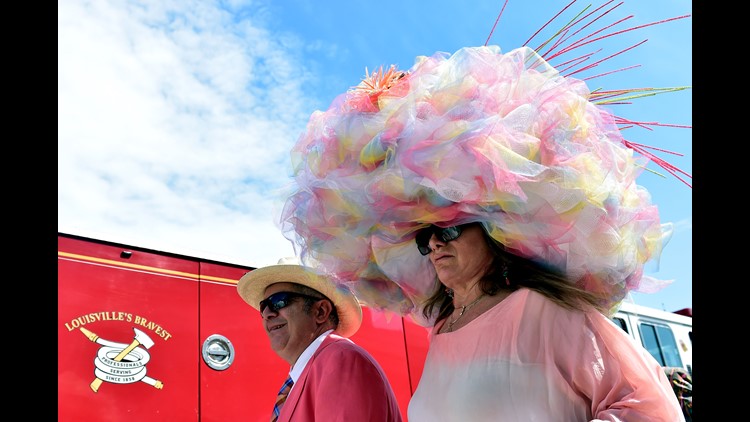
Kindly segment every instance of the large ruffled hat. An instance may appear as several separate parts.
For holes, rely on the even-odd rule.
[[[600,104],[633,91],[591,91],[583,80],[561,74],[533,49],[524,46],[504,53],[498,46],[464,47],[452,54],[442,53],[419,57],[411,69],[402,72],[393,66],[374,72],[357,86],[337,97],[327,111],[315,111],[292,151],[295,189],[287,198],[281,217],[282,232],[293,242],[302,261],[314,261],[339,283],[348,285],[365,305],[404,314],[413,313],[438,286],[434,268],[415,246],[415,231],[432,224],[444,227],[481,221],[489,235],[504,245],[509,252],[549,265],[565,273],[571,282],[600,296],[604,307],[613,312],[629,291],[654,292],[668,283],[643,275],[644,263],[657,260],[671,233],[671,225],[662,223],[648,191],[635,181],[651,159],[674,174],[674,168],[648,154],[637,153],[620,131],[623,121]]]

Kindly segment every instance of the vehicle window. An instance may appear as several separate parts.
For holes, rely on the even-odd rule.
[[[667,326],[641,322],[639,328],[643,345],[648,351],[662,366],[677,367],[682,367],[682,362],[680,358],[676,341],[672,330]]]
[[[621,329],[627,333],[629,333],[625,322],[623,318],[617,317],[613,317],[612,320],[615,324],[619,326]]]

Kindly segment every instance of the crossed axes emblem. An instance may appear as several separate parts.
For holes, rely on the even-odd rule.
[[[123,348],[124,344],[101,339],[99,336],[83,327],[79,327],[80,331],[90,340],[103,346],[100,350],[96,363],[97,369],[96,373],[97,377],[90,383],[90,388],[96,393],[103,382],[104,373],[100,365],[106,365],[100,362],[107,361],[120,362],[140,345],[147,349],[154,345],[153,340],[145,333],[137,328],[133,328],[135,334],[132,342]],[[146,358],[141,364],[138,372],[142,371],[144,375],[138,379],[159,389],[163,389],[163,383],[145,375],[145,364],[148,360],[148,354],[145,354]],[[122,349],[117,355],[112,358],[109,357],[113,350],[118,350]]]

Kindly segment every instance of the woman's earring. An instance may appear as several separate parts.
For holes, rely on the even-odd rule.
[[[453,289],[449,288],[446,287],[445,291],[447,295],[451,298],[455,297],[454,296],[454,292]]]
[[[508,270],[509,269],[505,268],[502,275],[505,281],[506,286],[510,286],[510,281],[508,277]]]

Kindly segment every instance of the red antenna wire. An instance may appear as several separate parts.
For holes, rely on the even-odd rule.
[[[509,0],[505,0],[505,2],[500,12],[497,17],[495,22],[490,32],[486,41],[485,42],[484,46],[487,46],[497,25],[502,14]]]
[[[690,14],[631,27],[606,34],[601,34],[632,18],[632,14],[599,29],[594,29],[588,34],[577,40],[570,40],[623,4],[624,0],[610,7],[615,0],[608,0],[595,9],[586,13],[591,6],[587,6],[548,39],[535,49],[542,58],[548,62],[583,46],[620,34],[638,29],[671,21],[690,17]],[[689,87],[678,87],[674,88],[641,88],[605,91],[593,90],[589,99],[599,105],[607,105],[630,104],[630,99],[666,92],[683,90]],[[589,64],[589,59],[603,50],[586,53],[555,66],[561,75],[568,77],[585,71],[589,71],[606,61],[647,42],[644,40]],[[623,144],[651,160],[686,185],[692,187],[681,175],[692,180],[692,176],[651,152],[647,149],[665,153],[682,156],[678,153],[640,144],[624,139]],[[618,116],[614,116],[621,131],[634,126],[650,130],[655,126],[689,128],[689,126],[648,122],[631,121]],[[527,45],[538,35],[578,0],[572,0],[561,10],[550,19],[529,38],[524,45]],[[641,66],[632,65],[627,67],[608,71],[592,76],[584,76],[581,80],[589,80]],[[509,1],[505,0],[484,45],[487,46]],[[541,51],[548,43],[552,43],[546,52]],[[579,24],[583,26],[575,29]]]

